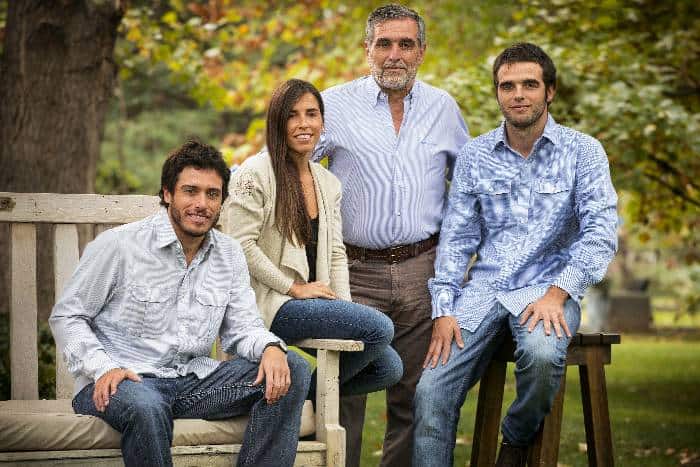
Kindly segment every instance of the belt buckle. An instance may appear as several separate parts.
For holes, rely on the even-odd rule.
[[[389,263],[391,264],[395,264],[401,262],[401,250],[402,246],[398,246],[396,247],[391,247],[389,250]]]

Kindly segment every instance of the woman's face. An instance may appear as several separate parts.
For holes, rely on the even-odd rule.
[[[323,120],[317,99],[312,93],[306,93],[300,97],[293,107],[287,122],[287,144],[292,152],[299,155],[310,156],[320,136],[323,125]]]

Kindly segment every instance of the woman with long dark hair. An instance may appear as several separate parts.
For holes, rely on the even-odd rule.
[[[233,173],[223,222],[224,230],[240,242],[247,259],[252,285],[261,314],[272,332],[291,344],[305,338],[335,338],[359,340],[364,343],[364,351],[342,354],[340,364],[340,389],[342,395],[356,395],[381,390],[399,381],[403,369],[400,357],[389,344],[393,337],[393,323],[386,315],[372,308],[351,302],[347,260],[343,243],[340,213],[341,186],[336,177],[320,165],[309,160],[323,128],[324,106],[318,90],[306,81],[293,79],[284,83],[273,93],[267,115],[266,140],[268,149],[248,159]],[[309,395],[315,395],[315,377]]]

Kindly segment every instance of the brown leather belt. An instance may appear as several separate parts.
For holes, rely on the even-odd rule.
[[[438,244],[439,238],[439,232],[426,239],[412,244],[401,245],[379,250],[374,250],[352,245],[345,243],[347,257],[352,260],[369,260],[386,262],[392,264],[398,263],[417,256],[429,250]]]

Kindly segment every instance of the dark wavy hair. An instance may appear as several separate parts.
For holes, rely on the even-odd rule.
[[[556,68],[550,57],[538,46],[534,44],[525,42],[514,44],[502,51],[495,60],[493,66],[493,81],[496,88],[498,87],[497,73],[503,65],[519,62],[532,62],[540,65],[543,72],[543,79],[546,89],[556,89]]]
[[[319,91],[309,82],[297,79],[292,79],[283,83],[273,92],[267,113],[266,128],[266,145],[271,158],[274,173],[276,180],[276,207],[275,214],[276,224],[281,233],[290,241],[299,245],[306,245],[311,237],[311,230],[310,219],[305,205],[300,178],[297,168],[291,156],[287,141],[287,129],[288,121],[294,106],[304,94],[310,93],[315,97],[318,103],[322,118],[324,114],[324,105]]]
[[[228,188],[230,176],[230,171],[223,158],[221,152],[214,147],[201,142],[194,138],[188,140],[180,147],[170,153],[163,165],[161,175],[161,188],[158,194],[160,198],[160,205],[168,207],[168,203],[164,201],[164,189],[167,189],[170,193],[174,193],[176,184],[180,173],[187,167],[195,167],[199,169],[213,169],[219,174],[223,181],[222,192],[222,203],[228,196]]]

